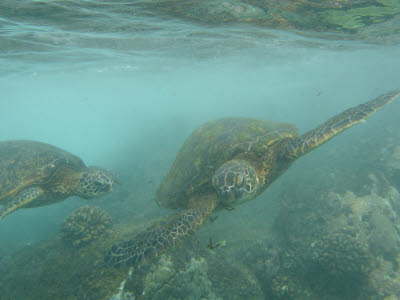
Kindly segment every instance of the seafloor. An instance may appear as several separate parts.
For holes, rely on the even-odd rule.
[[[82,242],[73,243],[65,236],[74,229],[72,218],[63,223],[64,229],[55,237],[25,247],[0,261],[0,281],[1,299],[52,299],[161,299],[399,299],[400,295],[400,218],[400,132],[395,123],[384,119],[392,113],[386,110],[385,114],[371,119],[366,125],[355,127],[298,162],[258,199],[232,210],[220,212],[197,233],[177,248],[135,269],[108,267],[103,260],[104,250],[113,244],[133,237],[161,215],[141,208],[138,203],[152,200],[156,185],[162,178],[161,173],[153,178],[145,189],[142,184],[126,186],[113,194],[113,205],[102,205],[114,218],[113,226],[109,226],[109,221],[100,210],[84,208],[79,215],[97,212],[96,223],[104,217],[107,221],[103,233],[92,228],[89,237]],[[137,176],[127,172],[121,180],[131,182]],[[211,250],[208,246],[210,239],[219,246]],[[86,230],[80,227],[75,238],[80,239],[80,230]],[[154,211],[166,211],[161,208],[154,207]],[[132,171],[139,167],[126,166]]]

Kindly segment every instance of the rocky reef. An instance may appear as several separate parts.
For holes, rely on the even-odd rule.
[[[153,299],[157,300],[168,299],[205,299],[216,300],[221,299],[215,295],[211,288],[212,285],[207,274],[208,268],[206,260],[202,257],[198,259],[193,258],[180,270],[175,268],[169,257],[163,255],[157,264],[152,266],[144,279],[143,286],[144,286],[142,294],[143,299]]]
[[[219,300],[226,299],[264,299],[263,293],[254,272],[245,265],[233,259],[232,253],[233,247],[220,247],[215,250],[208,249],[206,244],[200,244],[196,238],[189,239],[181,246],[137,268],[124,268],[120,269],[107,266],[104,261],[104,251],[117,241],[124,240],[142,230],[150,224],[135,225],[117,224],[97,239],[80,247],[66,247],[60,235],[52,240],[42,241],[14,254],[9,262],[0,266],[0,271],[5,275],[0,278],[1,298],[6,300],[17,299],[38,299],[42,300],[51,299],[129,300],[136,299],[188,299],[192,300],[211,299]]]
[[[79,247],[66,247],[62,235],[48,241],[43,241],[17,253],[7,262],[0,266],[2,274],[0,285],[3,299],[90,299],[103,300],[188,299],[192,300],[211,299],[320,299],[328,295],[333,299],[387,299],[400,296],[399,248],[400,244],[399,228],[400,198],[393,187],[371,174],[370,179],[370,192],[361,196],[349,191],[342,194],[328,192],[303,201],[286,202],[282,207],[273,227],[267,237],[246,240],[244,236],[235,242],[229,241],[216,249],[209,249],[201,233],[185,241],[182,245],[139,267],[118,269],[107,266],[103,260],[104,250],[116,242],[133,236],[149,224],[116,224],[90,243],[81,243]],[[212,226],[206,225],[207,232]]]
[[[80,247],[97,239],[111,226],[111,217],[102,209],[98,207],[86,205],[75,210],[63,221],[61,229],[61,239],[67,244],[74,247]]]
[[[97,237],[73,245],[73,239],[65,239],[65,231],[51,239],[32,244],[19,251],[0,258],[0,298],[7,300],[23,299],[58,300],[113,300],[182,299],[197,300],[210,299],[255,300],[272,299],[391,300],[400,298],[400,197],[397,173],[400,159],[398,139],[394,132],[389,132],[390,139],[381,141],[378,146],[375,139],[378,134],[367,130],[371,138],[359,143],[363,150],[351,149],[363,163],[361,169],[346,163],[338,167],[335,162],[324,161],[326,168],[311,169],[309,182],[306,168],[298,168],[305,179],[299,182],[299,176],[293,176],[293,180],[301,184],[291,184],[288,177],[271,188],[266,197],[230,211],[221,211],[217,219],[209,222],[180,246],[136,268],[111,268],[104,263],[104,250],[114,244],[131,238],[156,220],[148,218],[129,218],[130,222],[115,224],[102,232],[93,233],[97,226],[87,231],[88,216],[97,210],[86,209],[71,215],[68,227],[77,229],[73,235],[82,240],[91,235]],[[330,149],[329,158],[342,155],[339,145]],[[212,249],[207,247],[210,237],[222,246]],[[262,209],[262,205],[275,212],[270,215]],[[90,235],[80,235],[81,232],[92,232]],[[267,220],[271,215],[271,220],[266,226]],[[223,238],[227,244],[220,243]]]
[[[291,286],[296,285],[298,290],[308,290],[311,294],[323,296],[327,292],[340,298],[363,299],[380,299],[391,296],[398,297],[400,293],[399,285],[395,282],[400,275],[398,264],[400,256],[399,213],[400,198],[397,190],[386,181],[373,174],[369,174],[370,181],[370,194],[357,195],[350,191],[340,194],[330,192],[317,198],[312,198],[304,203],[292,202],[282,208],[281,213],[276,222],[276,228],[284,255],[280,256],[281,265],[290,265],[288,269],[280,268],[280,274],[272,280],[274,285],[273,292],[277,297],[281,296],[283,288],[290,296]],[[292,298],[297,299],[299,295],[292,294]]]

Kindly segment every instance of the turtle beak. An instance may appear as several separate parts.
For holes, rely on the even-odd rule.
[[[104,187],[104,191],[106,192],[109,192],[113,191],[113,184],[108,184]]]
[[[220,187],[219,196],[225,201],[234,202],[236,199],[236,194],[234,188],[229,188],[228,186],[224,185],[221,189]]]

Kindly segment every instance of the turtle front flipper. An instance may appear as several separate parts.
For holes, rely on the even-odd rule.
[[[41,200],[45,198],[45,194],[43,190],[41,188],[37,187],[31,187],[24,190],[23,190],[14,197],[9,201],[8,201],[2,209],[0,209],[0,220],[9,214],[20,208],[28,205],[37,200]]]
[[[153,257],[158,256],[167,250],[175,246],[195,232],[205,221],[214,209],[217,202],[217,195],[209,195],[193,202],[188,209],[176,214],[172,215],[148,228],[143,232],[138,234],[133,240],[129,240],[117,245],[113,245],[111,249],[107,250],[105,256],[105,260],[109,265],[117,267],[130,266],[136,266],[144,262]]]
[[[386,93],[374,99],[360,105],[351,108],[335,116],[316,128],[305,133],[298,138],[289,141],[282,144],[283,147],[281,152],[281,156],[293,160],[307,153],[326,142],[346,129],[354,125],[363,121],[378,110],[388,104],[400,95],[400,90]]]

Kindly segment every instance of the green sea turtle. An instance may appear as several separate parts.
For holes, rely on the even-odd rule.
[[[182,208],[183,210],[166,218],[140,233],[133,239],[117,245],[106,251],[105,258],[106,262],[114,266],[134,266],[161,253],[196,231],[215,209],[233,206],[255,198],[259,195],[291,165],[295,160],[319,146],[346,129],[362,121],[400,95],[400,90],[387,93],[365,103],[349,109],[335,116],[316,128],[299,136],[296,125],[243,118],[225,118],[205,124],[191,134],[182,147],[157,193],[157,200],[160,205],[171,208]]]
[[[109,171],[96,167],[86,167],[84,163],[81,159],[74,155],[56,147],[42,142],[22,140],[16,140],[14,141],[4,141],[0,142],[0,205],[3,205],[0,211],[0,219],[20,208],[25,207],[33,207],[42,206],[58,202],[63,200],[70,196],[77,196],[86,199],[94,198],[109,192],[113,189],[115,179]]]

